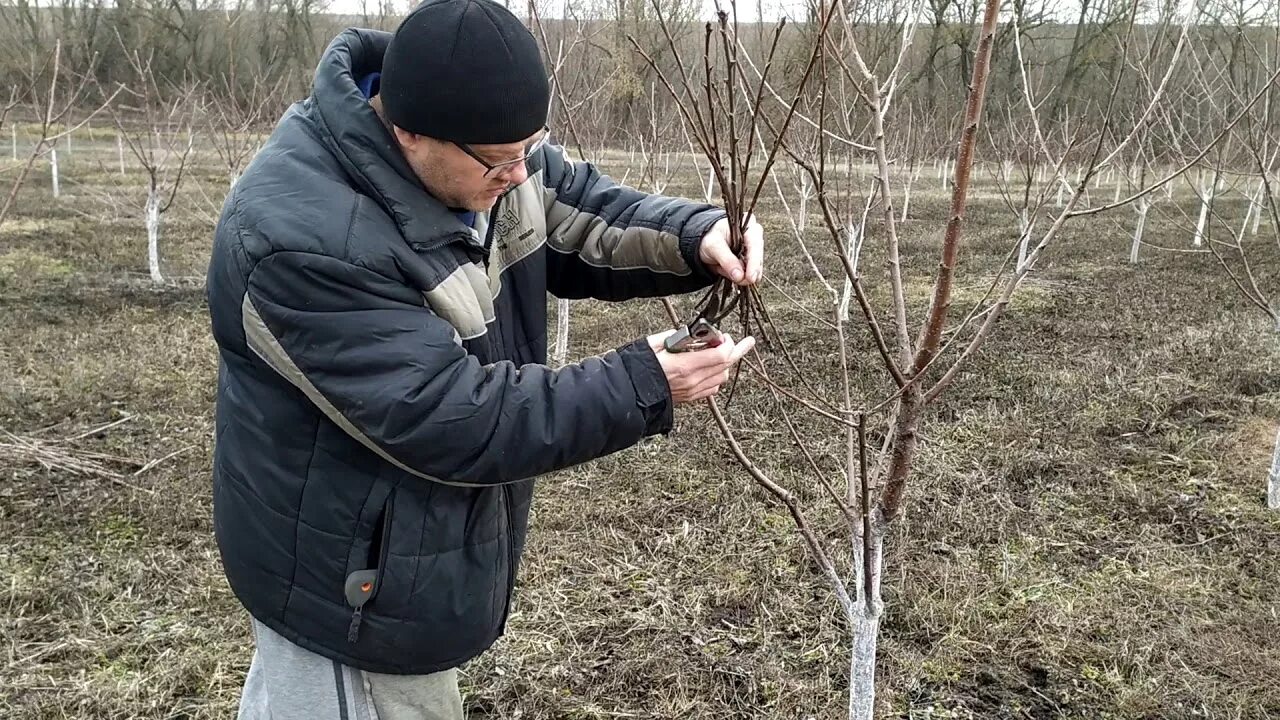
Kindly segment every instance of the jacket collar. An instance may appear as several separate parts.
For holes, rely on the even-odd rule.
[[[311,100],[325,141],[351,177],[364,193],[376,200],[393,220],[408,243],[419,250],[461,239],[482,252],[482,244],[458,217],[425,190],[392,137],[358,87],[355,79],[381,70],[383,56],[391,38],[391,32],[350,28],[336,36],[325,51],[316,69]]]

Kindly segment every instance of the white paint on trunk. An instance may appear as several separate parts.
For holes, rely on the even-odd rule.
[[[846,238],[845,252],[850,254],[850,261],[854,274],[858,274],[858,267],[861,245],[861,227],[851,222],[846,228],[845,232]],[[853,286],[852,277],[846,274],[845,281],[838,310],[840,321],[848,322],[850,302],[853,294]]]
[[[1201,247],[1208,227],[1209,213],[1210,207],[1217,184],[1217,175],[1216,170],[1210,182],[1201,186],[1201,207],[1193,241],[1193,247]]]
[[[906,222],[908,217],[908,213],[910,202],[913,177],[909,171],[906,175],[904,191],[902,213],[901,211],[900,222]]]
[[[810,192],[809,179],[807,173],[800,175],[801,180],[800,197],[798,208],[797,226],[798,232],[803,233],[807,225],[807,208]]]
[[[861,533],[857,535],[854,546],[857,586],[857,598],[855,602],[851,624],[850,680],[848,714],[849,720],[875,720],[875,676],[878,635],[883,609],[880,587],[880,580],[883,575],[883,535],[875,532],[871,542],[872,566],[871,598],[866,598],[866,586],[863,580],[864,570]]]
[[[705,202],[710,203],[712,202],[714,187],[715,176],[714,173],[714,167],[709,166],[708,170],[706,187],[705,190]]]
[[[1278,433],[1275,446],[1273,452],[1273,458],[1268,478],[1267,496],[1268,508],[1275,510],[1280,509],[1280,433]]]
[[[145,218],[148,240],[148,259],[150,275],[153,282],[158,284],[165,282],[160,270],[158,246],[161,216],[160,209],[159,189],[153,184],[149,192],[145,210]]]
[[[1121,195],[1122,187],[1122,183],[1120,179],[1117,179],[1115,183],[1114,195],[1113,199],[1113,203],[1119,202]]]
[[[560,298],[557,302],[557,329],[553,362],[555,367],[561,367],[566,363],[569,337],[570,303],[568,299]]]
[[[1251,200],[1246,206],[1246,211],[1240,230],[1237,244],[1243,243],[1244,238],[1249,229],[1255,208]]]
[[[1019,244],[1019,254],[1017,264],[1017,271],[1021,272],[1026,264],[1029,246],[1029,241],[1033,231],[1034,223],[1029,219],[1027,207],[1023,207],[1020,211],[1019,222],[1020,241]]]
[[[1138,214],[1138,221],[1134,233],[1131,247],[1129,260],[1130,264],[1137,264],[1148,212],[1150,208],[1150,201],[1145,197],[1138,200],[1135,206],[1135,210]]]
[[[853,641],[850,663],[850,688],[848,717],[852,720],[875,720],[875,671],[878,635],[882,615],[878,612],[863,614],[863,608],[859,605],[852,629]]]
[[[125,160],[122,136],[117,132],[117,144],[120,173],[122,176],[126,174]]]
[[[56,147],[50,149],[51,182],[52,180],[52,196],[57,199],[60,195],[58,157]]]
[[[1258,235],[1261,217],[1264,207],[1262,200],[1265,189],[1263,181],[1260,179],[1252,201],[1254,211],[1253,220],[1251,227],[1251,235]]]
[[[1056,205],[1059,209],[1064,206],[1064,194],[1066,185],[1065,180],[1059,180],[1056,199]]]
[[[16,125],[11,126],[12,150],[12,159],[16,161],[18,159],[17,140],[16,129]]]

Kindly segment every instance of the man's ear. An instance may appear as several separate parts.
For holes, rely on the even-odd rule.
[[[415,150],[419,144],[425,140],[424,137],[403,129],[391,124],[392,130],[399,145],[406,150]]]

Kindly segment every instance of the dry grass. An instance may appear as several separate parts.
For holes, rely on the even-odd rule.
[[[908,511],[890,542],[880,669],[883,716],[907,718],[1262,718],[1280,715],[1280,624],[1274,615],[1280,564],[1280,517],[1262,509],[1263,481],[1280,408],[1280,355],[1273,335],[1202,256],[1145,252],[1142,267],[1125,266],[1131,216],[1123,214],[1074,225],[1003,321],[995,339],[927,421]],[[0,659],[0,717],[222,718],[232,715],[251,649],[247,621],[223,582],[211,532],[209,486],[215,358],[198,281],[153,288],[145,279],[145,237],[139,217],[106,212],[102,195],[136,187],[109,171],[115,147],[103,144],[100,158],[62,158],[73,193],[57,203],[47,197],[47,174],[33,177],[15,221],[0,232],[0,429],[78,458],[121,458],[108,469],[129,483],[0,450],[0,565],[5,653]],[[736,469],[702,409],[681,412],[673,435],[542,481],[510,633],[463,674],[473,718],[839,718],[847,672],[841,619],[785,516]],[[811,505],[821,531],[837,538],[839,531],[763,388],[744,379],[730,412],[752,454]],[[582,355],[618,345],[666,323],[656,302],[575,304],[573,351]],[[1012,242],[1013,218],[993,201],[982,201],[970,215],[959,299],[976,299]],[[187,192],[165,224],[164,267],[170,276],[201,276],[211,236],[199,193]],[[834,350],[815,321],[774,294],[775,313],[820,392],[837,392]],[[771,233],[770,276],[814,309],[825,302],[770,203],[761,212]],[[947,208],[924,179],[903,237],[909,268],[923,279]],[[854,336],[858,392],[870,396],[884,387],[867,337]],[[799,415],[827,465],[836,466],[839,440],[821,418]],[[1187,236],[1170,222],[1152,218],[1151,239],[1183,248]],[[211,165],[195,176],[217,198],[222,181]],[[685,174],[668,189],[696,195],[698,179]],[[928,294],[922,281],[908,288],[917,315]],[[620,177],[626,155],[611,154],[605,169]],[[1273,278],[1280,261],[1269,257],[1261,268]],[[125,415],[131,421],[79,437]],[[884,283],[875,278],[869,291],[883,299]]]

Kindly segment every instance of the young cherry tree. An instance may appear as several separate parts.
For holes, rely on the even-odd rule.
[[[833,349],[841,391],[834,397],[815,388],[788,348],[788,333],[771,322],[774,294],[717,284],[702,300],[695,316],[721,323],[736,308],[745,332],[757,336],[765,347],[743,362],[775,399],[780,419],[828,501],[821,506],[806,502],[782,480],[795,474],[746,445],[714,399],[707,401],[713,418],[736,460],[751,478],[789,511],[806,548],[839,602],[849,641],[849,718],[870,720],[876,708],[876,649],[884,613],[885,545],[890,530],[905,512],[921,438],[920,423],[991,336],[1012,299],[1065,226],[1074,219],[1126,207],[1160,189],[1203,159],[1245,112],[1224,117],[1215,132],[1170,172],[1131,195],[1090,207],[1087,189],[1122,159],[1165,107],[1167,90],[1186,53],[1186,29],[1195,19],[1185,18],[1161,73],[1125,91],[1139,98],[1136,113],[1120,114],[1120,88],[1133,85],[1132,68],[1151,54],[1150,40],[1135,30],[1139,2],[1128,4],[1115,60],[1108,69],[1107,96],[1062,134],[1061,146],[1052,148],[1040,112],[1045,103],[1029,78],[1036,70],[1023,60],[1015,27],[1016,68],[1020,74],[1018,121],[1028,148],[1026,167],[1046,167],[1043,188],[1025,192],[1029,219],[984,295],[967,308],[952,308],[990,70],[1001,16],[1001,0],[982,2],[961,123],[949,164],[949,213],[936,230],[939,244],[904,247],[899,238],[898,194],[911,167],[895,151],[904,113],[894,104],[908,68],[920,7],[851,6],[823,0],[811,9],[813,52],[795,94],[772,85],[773,48],[757,63],[744,50],[729,10],[707,27],[702,56],[660,76],[714,173],[730,217],[745,219],[733,229],[738,239],[767,181],[779,147],[810,176],[825,233],[825,252],[793,224],[793,236],[831,305],[804,303],[802,286],[771,285],[787,303],[820,320],[827,333],[820,340]],[[830,423],[842,456],[834,459],[815,450],[817,438],[796,428],[795,413],[813,413]],[[854,369],[854,332],[868,337],[879,359],[881,395],[857,396],[876,368],[863,363]],[[908,301],[908,267],[933,267],[927,310],[913,312]],[[810,518],[819,513],[835,513],[840,534],[833,536]],[[883,293],[868,292],[869,274],[881,275]],[[854,158],[869,160],[873,172],[863,179]],[[848,320],[841,310],[842,298],[857,309]],[[1258,101],[1260,92],[1240,103],[1245,109]],[[673,323],[688,322],[670,307]],[[1062,207],[1048,208],[1056,192]],[[1011,21],[1021,21],[1015,4]]]
[[[1250,304],[1266,317],[1271,327],[1280,333],[1280,307],[1275,299],[1280,290],[1280,281],[1264,261],[1264,255],[1280,250],[1280,206],[1277,202],[1276,176],[1280,168],[1280,140],[1275,136],[1271,86],[1278,79],[1273,74],[1263,87],[1265,102],[1256,103],[1258,91],[1242,82],[1207,67],[1197,67],[1194,77],[1197,89],[1213,101],[1207,103],[1217,122],[1230,125],[1231,133],[1207,172],[1215,176],[1232,174],[1244,188],[1243,216],[1235,205],[1202,198],[1201,225],[1197,225],[1197,234],[1203,233],[1202,242],[1228,280]],[[1267,507],[1280,511],[1280,434],[1278,430],[1266,481],[1265,495]],[[1232,108],[1246,108],[1242,123],[1231,122]],[[1171,135],[1186,131],[1170,119],[1166,129]],[[1259,237],[1258,232],[1265,214],[1270,232]],[[1266,61],[1254,49],[1254,59]],[[1250,187],[1256,178],[1256,188]]]
[[[62,63],[61,42],[56,42],[48,58],[33,57],[30,69],[22,83],[11,88],[7,100],[0,108],[0,131],[10,122],[12,165],[0,167],[0,177],[7,177],[7,191],[0,202],[0,223],[4,222],[13,208],[20,191],[38,160],[44,156],[55,156],[57,143],[88,122],[115,99],[116,93],[111,94],[92,106],[79,121],[73,120],[74,115],[84,106],[93,69],[81,75],[69,72]],[[24,104],[36,119],[34,140],[24,155],[19,155],[16,124],[11,121]],[[55,168],[53,175],[57,184]]]
[[[164,282],[160,261],[160,239],[162,218],[172,207],[185,177],[194,148],[195,99],[198,89],[192,84],[172,85],[162,89],[162,81],[153,70],[149,56],[145,58],[138,50],[127,51],[133,76],[129,85],[122,85],[117,89],[130,105],[129,109],[112,107],[111,114],[122,141],[146,174],[146,197],[139,198],[147,235],[148,270],[152,282],[159,284]]]

